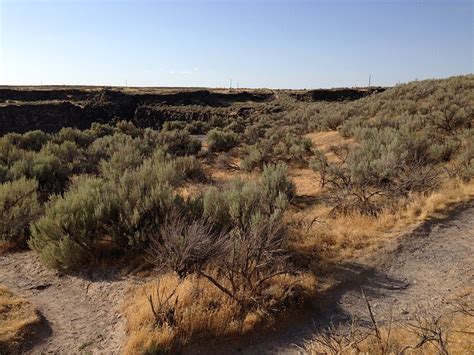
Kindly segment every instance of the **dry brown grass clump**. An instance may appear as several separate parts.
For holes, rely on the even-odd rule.
[[[209,342],[215,342],[219,339],[230,339],[247,334],[258,329],[269,328],[274,324],[275,316],[274,312],[284,310],[291,307],[291,303],[299,301],[293,296],[305,294],[309,297],[315,292],[315,279],[309,275],[298,276],[282,275],[269,280],[266,290],[266,303],[259,309],[246,310],[234,299],[228,296],[203,278],[193,275],[181,279],[174,274],[169,273],[162,276],[155,281],[138,288],[132,293],[125,305],[125,315],[127,319],[127,329],[129,336],[125,348],[125,354],[133,354],[174,352],[192,345],[204,345],[209,346]]]
[[[346,329],[331,327],[319,334],[311,341],[306,344],[305,351],[310,354],[378,354],[382,355],[389,354],[454,354],[459,355],[470,354],[474,353],[474,316],[472,287],[466,289],[450,301],[448,309],[441,314],[430,307],[420,307],[410,320],[396,323],[389,322],[385,326],[380,326],[371,309],[371,304],[367,300],[367,306],[372,324],[364,327],[358,324],[357,320],[353,320],[352,324]]]
[[[340,132],[335,130],[330,131],[316,132],[308,133],[303,137],[310,139],[314,147],[325,153],[331,162],[337,158],[334,153],[330,152],[331,147],[336,146],[340,146],[345,144],[353,147],[356,143],[353,138],[345,138],[341,136]]]
[[[408,199],[399,201],[395,208],[385,210],[377,216],[364,215],[359,213],[331,216],[331,209],[323,204],[313,204],[300,210],[288,212],[287,219],[296,231],[293,242],[293,249],[300,253],[318,255],[325,260],[341,261],[370,255],[370,251],[375,251],[380,245],[424,221],[431,218],[443,218],[445,213],[458,204],[472,200],[474,196],[474,182],[463,182],[456,179],[448,179],[437,190],[428,194],[414,194]],[[294,179],[295,184],[298,192],[299,179]],[[317,200],[317,195],[313,196]],[[307,186],[306,182],[303,186]]]
[[[15,352],[23,341],[27,338],[34,326],[38,325],[40,322],[40,318],[37,310],[32,305],[22,298],[16,295],[0,285],[0,353]]]

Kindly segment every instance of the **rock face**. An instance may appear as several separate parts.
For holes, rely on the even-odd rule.
[[[310,90],[305,92],[292,94],[293,97],[300,101],[328,101],[332,102],[337,101],[351,101],[360,99],[366,96],[385,91],[387,89],[380,87],[373,87],[369,88],[348,88],[328,89],[324,89]]]
[[[237,102],[263,102],[273,100],[273,92],[239,92],[231,93],[214,92],[207,90],[189,90],[185,91],[157,93],[149,92],[127,92],[116,89],[100,89],[96,88],[80,89],[26,89],[0,88],[0,136],[9,132],[17,132],[22,133],[30,130],[39,129],[48,132],[55,132],[64,127],[75,127],[86,130],[93,122],[109,123],[118,120],[129,120],[141,127],[149,127],[158,128],[167,120],[206,120],[215,115],[223,115],[227,112],[226,108]]]
[[[31,130],[40,129],[47,132],[52,132],[57,130],[59,126],[74,126],[80,128],[87,128],[91,123],[84,120],[83,109],[69,102],[59,102],[57,103],[52,103],[38,104],[34,103],[6,105],[0,108],[0,134],[4,134],[8,132],[24,132]]]
[[[8,100],[29,102],[36,101],[44,101],[59,100],[64,101],[68,100],[81,101],[90,99],[95,93],[91,90],[69,89],[27,89],[5,88],[0,88],[0,103]]]

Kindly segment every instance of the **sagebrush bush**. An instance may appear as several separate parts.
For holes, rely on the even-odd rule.
[[[232,182],[224,189],[219,189],[212,187],[205,192],[203,202],[203,217],[222,229],[237,228],[243,233],[248,230],[252,224],[262,219],[273,220],[278,220],[288,205],[289,201],[293,198],[295,191],[295,187],[288,179],[286,175],[286,167],[282,165],[277,166],[269,166],[265,167],[261,179],[256,182],[245,182],[241,180],[236,180]]]
[[[46,144],[50,139],[50,135],[40,130],[33,130],[35,131],[30,131],[23,134],[15,133],[9,133],[4,136],[5,140],[10,142],[16,146],[21,149],[35,151],[39,151],[45,143]]]
[[[54,193],[59,193],[65,190],[68,182],[71,171],[70,167],[62,163],[59,158],[45,151],[37,152],[27,152],[18,160],[14,162],[10,168],[10,171],[13,179],[18,179],[24,177],[37,180],[39,185],[39,191],[43,199]]]
[[[101,164],[99,168],[101,175],[109,179],[115,180],[120,178],[127,170],[135,168],[142,164],[144,158],[142,153],[135,145],[128,143],[118,148],[118,150],[113,153],[109,159],[102,159],[99,164]]]
[[[82,148],[86,148],[97,138],[91,131],[87,130],[80,130],[76,128],[68,127],[63,127],[57,134],[53,136],[52,141],[58,144],[61,144],[67,141],[74,142],[77,146]]]
[[[71,141],[65,141],[60,144],[49,142],[41,148],[41,152],[47,155],[51,155],[56,157],[64,165],[68,167],[66,168],[72,172],[70,173],[76,174],[86,172],[90,169],[89,164],[86,159],[85,152],[75,143]]]
[[[239,141],[239,136],[235,132],[218,129],[213,129],[208,132],[207,139],[209,151],[214,152],[226,152],[238,145]]]
[[[126,134],[133,137],[134,138],[141,136],[142,132],[142,130],[141,129],[136,127],[132,122],[123,120],[118,122],[117,122],[115,126],[119,132]]]
[[[97,140],[97,138],[101,138],[106,136],[110,136],[117,132],[116,128],[108,124],[105,124],[97,122],[93,122],[89,130],[86,130],[92,134]]]
[[[86,152],[88,160],[92,162],[93,165],[97,165],[102,159],[107,160],[115,153],[125,146],[131,146],[139,148],[139,140],[134,140],[131,136],[121,133],[116,133],[112,135],[105,135],[97,139],[88,147]]]
[[[248,146],[245,151],[246,153],[242,160],[241,164],[241,168],[246,171],[250,172],[257,168],[261,169],[264,166],[265,162],[264,155],[262,151],[262,150],[255,146]]]
[[[251,171],[256,168],[261,168],[265,165],[270,163],[275,164],[281,162],[297,165],[306,165],[308,160],[311,155],[312,144],[310,140],[299,136],[291,129],[287,127],[273,127],[265,131],[264,137],[258,140],[255,144],[244,146],[242,153],[243,157],[242,162],[242,168],[247,171]]]
[[[191,136],[189,132],[185,130],[180,130],[177,129],[168,131],[165,130],[159,133],[158,139],[160,146],[166,151],[171,154],[178,156],[192,155],[198,153],[201,149],[201,142],[197,139]]]
[[[0,242],[9,244],[17,248],[22,248],[26,246],[26,242],[30,234],[29,229],[30,223],[34,222],[39,217],[41,210],[37,194],[38,184],[36,180],[32,179],[29,180],[22,177],[16,181],[0,184]]]
[[[115,243],[119,248],[132,253],[142,250],[148,243],[150,234],[154,232],[171,212],[187,209],[186,202],[175,192],[175,188],[181,184],[187,179],[203,179],[204,175],[199,163],[192,157],[169,158],[163,151],[157,150],[153,156],[143,162],[143,164],[134,169],[128,169],[117,179],[111,182],[111,197],[117,205],[117,221],[110,226],[111,234]]]
[[[101,179],[88,177],[79,180],[62,196],[56,195],[47,203],[43,217],[31,225],[31,238],[28,243],[31,249],[35,250],[45,264],[51,267],[61,269],[69,269],[80,268],[94,260],[96,246],[105,235],[107,224],[111,222],[116,212],[115,201],[110,198],[111,194],[106,183]]]
[[[439,156],[433,154],[432,146],[424,135],[412,134],[406,131],[388,128],[384,129],[364,129],[358,132],[362,142],[356,147],[351,149],[347,146],[332,147],[331,151],[336,155],[337,160],[330,163],[324,155],[316,150],[310,166],[319,173],[322,188],[327,185],[328,198],[333,207],[333,211],[347,213],[355,211],[365,214],[376,214],[385,206],[389,205],[401,197],[405,197],[414,192],[427,192],[433,190],[439,182],[439,172],[435,165],[442,160]]]
[[[211,126],[209,122],[200,121],[196,121],[194,120],[186,125],[185,129],[192,134],[199,135],[203,135],[207,133],[211,128]]]
[[[187,125],[187,122],[185,121],[167,121],[165,122],[164,122],[162,127],[162,131],[168,131],[185,130]]]

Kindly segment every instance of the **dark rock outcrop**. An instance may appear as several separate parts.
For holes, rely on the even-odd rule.
[[[385,91],[385,88],[379,87],[372,87],[370,88],[346,88],[328,89],[324,89],[310,90],[305,92],[299,93],[293,93],[290,95],[299,101],[327,101],[331,102],[338,101],[351,101],[360,99],[366,96]]]

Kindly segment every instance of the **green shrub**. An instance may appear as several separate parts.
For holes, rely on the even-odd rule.
[[[198,153],[201,149],[201,142],[197,139],[191,136],[189,132],[185,130],[174,130],[170,131],[163,131],[159,133],[158,140],[160,145],[164,150],[173,155],[179,156],[192,155]]]
[[[36,153],[28,152],[24,156],[13,164],[10,169],[13,179],[17,179],[24,177],[31,179],[35,178],[38,182],[40,191],[43,199],[44,199],[51,194],[64,191],[69,180],[70,168],[62,163],[58,157],[46,152],[40,152]]]
[[[132,137],[122,133],[115,133],[111,135],[106,135],[96,139],[88,148],[86,153],[89,160],[94,164],[98,164],[100,160],[104,159],[107,160],[116,152],[125,146],[133,146],[137,144]]]
[[[162,131],[169,131],[180,130],[184,130],[186,129],[187,123],[184,121],[165,121],[162,127]]]
[[[334,113],[328,113],[324,118],[323,122],[323,126],[325,129],[334,130],[338,129],[338,127],[342,125],[345,120],[343,116],[340,113],[336,112]]]
[[[296,189],[294,184],[288,179],[287,174],[288,173],[287,166],[283,164],[276,165],[269,165],[264,168],[262,176],[260,181],[260,185],[263,195],[266,196],[269,201],[276,201],[279,195],[283,195],[286,199],[290,201],[294,198]]]
[[[113,153],[109,160],[105,160],[105,159],[100,162],[100,169],[101,175],[109,179],[115,180],[121,177],[126,171],[130,169],[134,169],[143,163],[143,156],[139,149],[135,146],[131,144],[127,144],[120,147],[117,151]]]
[[[4,137],[0,137],[0,163],[8,167],[10,167],[15,161],[19,159],[25,155],[25,151],[15,146],[14,144]]]
[[[162,152],[157,152],[154,156],[146,161],[137,169],[125,171],[118,181],[112,185],[114,199],[118,205],[118,221],[111,226],[114,242],[123,250],[135,251],[140,250],[147,245],[150,233],[157,229],[169,212],[183,208],[183,200],[174,193],[174,187],[182,181],[185,170],[178,172],[173,163],[166,159]]]
[[[117,132],[116,128],[108,124],[104,124],[96,122],[94,122],[93,124],[92,122],[90,129],[86,130],[91,133],[96,139],[115,134]]]
[[[141,129],[136,127],[132,122],[123,120],[116,123],[116,127],[119,132],[126,134],[135,138],[140,136],[142,132],[141,133]]]
[[[248,144],[255,144],[264,134],[264,128],[259,125],[255,124],[245,128],[244,135],[245,139]]]
[[[66,166],[71,172],[75,174],[88,171],[88,167],[89,165],[84,154],[83,150],[78,147],[77,144],[71,141],[67,140],[60,144],[49,142],[41,149],[41,153],[54,156],[58,158],[61,163]]]
[[[430,143],[426,136],[411,133],[405,130],[383,129],[361,129],[357,134],[361,139],[361,143],[351,150],[346,146],[331,149],[338,158],[336,162],[328,163],[327,159],[319,154],[312,163],[312,167],[317,170],[322,178],[322,184],[328,186],[328,197],[334,208],[334,212],[348,213],[354,211],[366,214],[376,214],[384,207],[395,201],[399,197],[406,197],[413,192],[427,192],[433,190],[439,182],[439,173],[435,167],[437,159],[430,151]]]
[[[83,131],[76,128],[68,127],[63,127],[53,138],[54,142],[60,145],[65,142],[68,141],[75,143],[78,147],[83,148],[87,148],[97,137],[88,130]]]
[[[40,214],[40,207],[37,194],[38,183],[34,180],[28,180],[24,178],[19,178],[21,179],[11,182],[0,184],[0,242],[5,242],[19,248],[26,247],[26,242],[29,236],[29,227],[30,223],[36,220]]]
[[[39,253],[43,261],[51,267],[63,269],[77,268],[84,264],[93,262],[100,254],[101,242],[106,237],[108,245],[118,254],[139,255],[148,244],[150,235],[157,229],[171,211],[185,211],[189,209],[192,215],[199,204],[188,203],[175,193],[175,189],[186,179],[203,179],[203,173],[199,163],[192,157],[181,157],[173,159],[162,151],[156,151],[152,156],[141,163],[142,158],[138,155],[131,163],[120,159],[132,146],[127,146],[113,156],[111,161],[102,163],[101,168],[105,178],[81,178],[62,196],[53,196],[47,205],[45,215],[34,225],[30,246]]]
[[[174,169],[181,180],[190,180],[200,182],[206,181],[206,176],[203,170],[200,162],[194,157],[179,157],[172,162],[173,169]]]
[[[214,152],[225,152],[230,150],[239,144],[239,137],[236,133],[215,128],[209,131],[207,136],[207,140],[209,149],[209,151]]]
[[[244,133],[245,129],[245,125],[241,122],[234,120],[224,128],[224,131],[229,131],[237,133]]]
[[[246,171],[248,172],[252,171],[257,168],[263,168],[264,164],[265,164],[264,155],[262,152],[262,150],[255,146],[248,146],[248,147],[245,151],[244,156],[241,163],[241,168]]]
[[[48,134],[42,131],[38,130],[33,130],[35,131],[30,131],[23,134],[13,133],[6,134],[4,138],[9,141],[14,145],[21,149],[35,151],[39,151],[42,147],[51,138]]]
[[[29,246],[38,253],[42,261],[50,267],[61,269],[71,269],[83,267],[85,263],[89,263],[94,260],[96,246],[105,234],[106,224],[112,220],[116,209],[114,201],[109,198],[110,194],[103,180],[96,178],[83,178],[75,184],[62,196],[56,195],[48,202],[43,216],[36,222],[32,224]]]
[[[282,165],[265,167],[263,174],[259,181],[255,182],[245,182],[241,180],[235,180],[222,189],[218,189],[213,187],[206,191],[203,198],[203,217],[212,224],[216,225],[222,230],[236,229],[243,233],[250,230],[252,225],[262,220],[279,220],[287,207],[289,202],[293,198],[295,191],[295,186],[286,178],[286,167]]]
[[[11,174],[9,168],[5,165],[1,163],[0,164],[0,183],[4,183],[9,181],[12,179]]]

